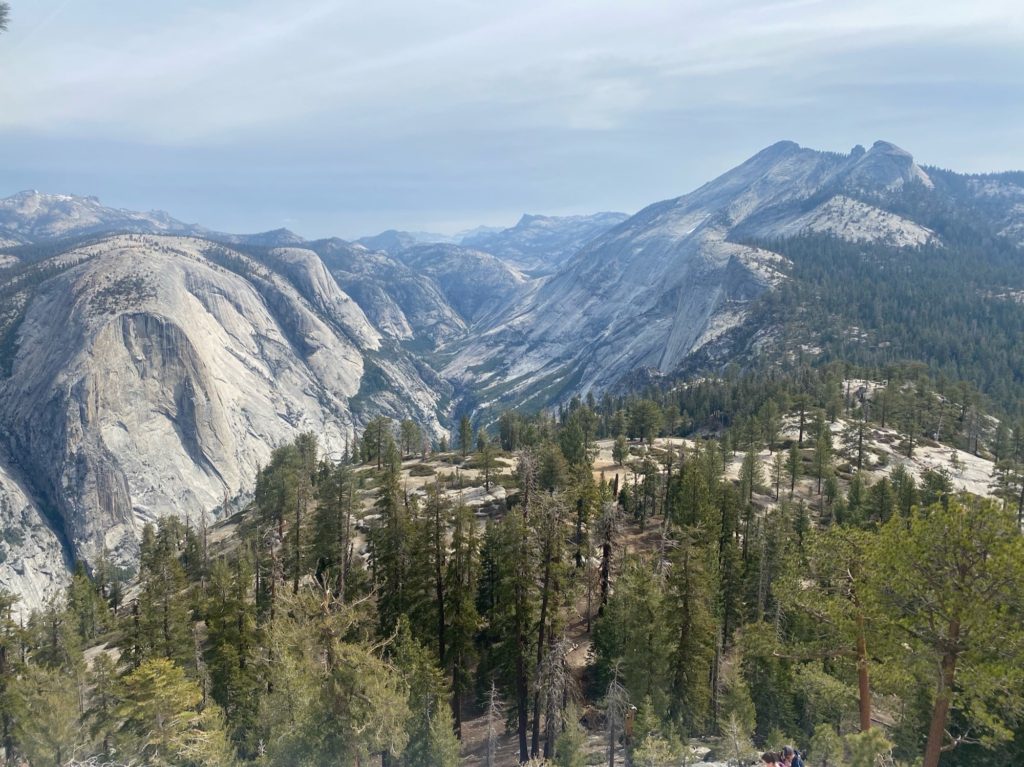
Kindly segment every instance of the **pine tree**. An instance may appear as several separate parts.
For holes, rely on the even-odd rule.
[[[740,472],[740,479],[744,492],[743,494],[746,501],[751,502],[754,492],[763,485],[763,469],[756,451],[752,448],[745,453]]]
[[[480,450],[479,465],[483,475],[485,492],[490,492],[494,473],[497,466],[495,447],[488,441],[484,443]],[[487,432],[480,431],[482,434]]]
[[[781,421],[778,406],[774,400],[769,400],[762,408],[759,415],[763,432],[764,441],[767,445],[769,453],[773,453],[776,445],[781,427]]]
[[[367,604],[349,605],[340,603],[327,591],[300,590],[299,595],[281,595],[281,608],[268,628],[268,648],[274,659],[274,687],[264,699],[260,718],[271,726],[265,745],[269,765],[368,763],[370,756],[384,754],[387,759],[399,756],[406,748],[411,714],[408,703],[409,688],[399,669],[375,646],[359,639],[371,617],[364,612]]]
[[[965,735],[955,726],[950,734],[950,711],[959,713],[958,723],[990,744],[1010,736],[1004,719],[1021,701],[1019,684],[1008,687],[997,681],[1021,666],[1022,631],[1020,597],[1024,583],[1024,541],[1013,517],[990,501],[951,500],[947,506],[934,505],[925,512],[913,512],[908,521],[895,515],[882,528],[867,557],[867,595],[875,608],[898,633],[897,655],[908,665],[918,658],[939,669],[933,694],[933,705],[923,757],[923,767],[937,767],[941,753],[957,746]]]
[[[137,755],[151,765],[170,765],[176,763],[176,756],[186,741],[188,730],[198,724],[198,709],[202,695],[195,683],[187,679],[182,668],[166,658],[151,658],[143,662],[120,681],[113,720],[118,723],[111,736],[119,752]]]
[[[802,631],[792,639],[789,651],[796,657],[807,657],[825,660],[850,658],[854,665],[857,679],[859,723],[863,730],[871,728],[872,707],[868,626],[871,620],[865,601],[866,578],[865,563],[870,539],[866,532],[850,527],[835,526],[824,532],[812,532],[805,539],[801,548],[804,559],[789,558],[783,562],[783,571],[776,585],[776,596],[786,613],[801,621]]]
[[[472,686],[471,670],[475,656],[474,641],[480,624],[480,620],[475,601],[479,575],[479,554],[475,519],[471,510],[461,504],[454,513],[451,541],[451,550],[445,574],[445,591],[449,595],[447,615],[448,625],[447,657],[442,660],[451,673],[452,709],[456,733],[461,735],[462,707],[464,698]]]
[[[714,551],[700,546],[701,536],[698,531],[688,529],[680,532],[672,553],[671,566],[667,574],[664,623],[668,626],[672,645],[672,654],[670,662],[669,713],[673,720],[681,723],[687,732],[703,732],[710,712],[711,692],[708,683],[714,656],[714,639],[717,628],[714,623],[714,596],[710,580],[710,565],[714,560]]]
[[[541,668],[554,640],[554,616],[557,598],[565,572],[563,542],[566,537],[564,498],[560,495],[536,496],[527,511],[534,545],[538,553],[539,587],[539,602],[538,635],[536,645],[536,668]],[[531,745],[531,755],[535,757],[539,755],[540,723],[542,708],[540,701],[541,690],[538,686],[534,695],[533,708],[534,712]]]
[[[401,468],[400,457],[393,440],[388,439],[386,446],[386,451],[376,504],[376,508],[381,516],[379,523],[370,533],[371,567],[377,590],[378,619],[382,636],[389,636],[394,632],[400,617],[407,614],[411,605],[408,580],[411,561],[410,521],[400,485]]]
[[[305,535],[304,526],[308,525],[309,507],[313,500],[313,481],[316,468],[317,440],[313,434],[308,432],[299,435],[294,442],[298,459],[294,475],[295,489],[293,520],[286,539],[286,548],[291,550],[291,555],[288,560],[291,571],[293,586],[293,593],[297,593],[300,581],[305,572],[306,549],[310,546]]]
[[[95,657],[87,678],[87,684],[90,690],[89,703],[83,717],[83,723],[88,725],[90,734],[93,739],[100,738],[98,756],[108,761],[112,755],[112,746],[110,735],[115,724],[115,711],[118,699],[118,687],[119,683],[115,661],[109,653],[101,652]]]
[[[606,752],[609,767],[615,767],[617,742],[619,737],[623,736],[630,705],[630,699],[628,690],[620,680],[618,668],[613,666],[603,701],[607,731],[607,747]],[[625,762],[629,763],[628,749]]]
[[[827,422],[819,416],[816,423],[815,430],[814,459],[814,469],[817,480],[817,494],[822,495],[822,484],[825,477],[831,470],[832,440],[831,430]]]
[[[531,636],[536,617],[536,572],[535,553],[526,520],[522,514],[510,514],[491,528],[485,547],[484,576],[481,580],[482,614],[489,627],[486,649],[489,657],[484,665],[497,670],[506,699],[514,701],[514,714],[517,731],[520,762],[529,760],[529,681],[534,662],[531,656],[535,650]]]
[[[628,449],[628,444],[625,435],[620,433],[615,439],[612,450],[613,460],[621,467],[629,454]]]
[[[231,740],[239,746],[241,754],[249,758],[256,755],[259,733],[259,706],[261,692],[266,689],[258,660],[261,639],[258,632],[256,606],[248,597],[253,575],[251,563],[243,556],[230,564],[221,558],[212,565],[206,610],[207,644],[206,662],[210,673],[211,696],[223,710],[231,724]]]
[[[802,459],[800,451],[797,444],[792,444],[787,459],[787,470],[790,480],[789,499],[793,498],[796,482],[801,473]]]
[[[559,767],[585,767],[586,754],[585,750],[586,740],[586,733],[579,722],[579,711],[576,705],[570,704],[566,710],[564,717],[565,722],[564,729],[557,742],[555,753],[555,764]]]
[[[593,643],[597,658],[597,676],[600,683],[605,683],[615,673],[632,698],[638,700],[650,697],[660,717],[665,714],[668,704],[667,684],[669,680],[670,655],[674,646],[665,617],[666,613],[664,582],[645,561],[631,559],[626,562],[604,613],[595,625]]]
[[[88,577],[83,563],[78,562],[67,590],[66,600],[68,607],[74,618],[79,638],[84,642],[89,642],[99,635],[107,626],[108,613],[106,604],[98,588]]]
[[[459,744],[453,733],[451,713],[448,703],[449,691],[444,675],[438,666],[432,652],[413,638],[407,627],[401,624],[394,647],[394,662],[399,674],[404,678],[408,692],[408,707],[411,715],[407,725],[408,741],[400,760],[402,767],[458,767]]]
[[[422,440],[422,431],[418,425],[410,419],[404,419],[399,426],[402,452],[404,456],[408,456],[412,455],[414,451],[420,447]]]
[[[453,520],[453,511],[450,504],[442,495],[436,482],[426,486],[426,495],[423,508],[412,520],[412,540],[409,545],[411,566],[408,576],[410,594],[409,601],[412,634],[418,639],[433,649],[436,662],[442,664],[447,661],[448,617],[449,606],[447,582],[445,575],[448,565],[448,551],[447,534]]]
[[[473,432],[471,422],[468,415],[463,415],[460,420],[459,431],[459,436],[460,446],[463,457],[466,457],[472,448],[473,440]]]
[[[317,506],[313,522],[312,549],[317,580],[333,589],[339,599],[345,601],[353,567],[353,519],[358,506],[356,479],[351,465],[342,462],[327,469],[317,488]]]
[[[382,468],[387,457],[389,446],[394,444],[393,422],[385,416],[378,416],[370,421],[367,425],[362,440],[362,463],[374,462],[378,470]]]
[[[74,677],[67,670],[28,664],[14,681],[11,693],[21,714],[17,719],[16,738],[20,751],[26,756],[30,764],[65,765],[87,741],[86,733],[79,716],[79,703],[80,689]]]
[[[188,585],[184,570],[178,558],[180,543],[183,531],[180,522],[170,516],[161,519],[157,531],[148,524],[143,531],[140,564],[140,593],[130,618],[133,629],[128,634],[130,663],[137,668],[144,659],[161,657],[187,666],[193,657],[193,645],[189,623],[190,616],[185,595]]]

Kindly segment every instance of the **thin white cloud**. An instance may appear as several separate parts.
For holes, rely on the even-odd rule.
[[[329,213],[306,216],[295,201],[318,193],[337,217],[400,216],[389,223],[429,228],[433,221],[471,220],[485,200],[492,211],[633,207],[686,190],[780,137],[838,150],[883,136],[932,153],[931,160],[966,169],[1004,152],[1007,166],[1024,164],[1018,140],[995,127],[1024,119],[1024,3],[999,0],[936,4],[933,0],[523,0],[505,4],[482,0],[315,0],[294,4],[256,0],[184,0],[174,4],[116,0],[94,3],[59,0],[15,0],[11,31],[0,37],[0,167],[15,169],[34,186],[33,167],[88,192],[108,177],[152,190],[171,189],[195,209],[180,214],[209,222],[195,189],[216,185],[202,204],[213,207],[240,198],[230,216],[286,215],[330,226]],[[119,204],[178,208],[170,192],[164,197]]]
[[[685,78],[693,83],[688,90],[713,105],[716,91],[702,89],[700,81],[757,70],[786,72],[827,58],[839,51],[888,41],[894,44],[970,29],[1018,41],[1022,24],[1019,4],[998,1],[951,4],[940,13],[926,2],[704,2],[521,2],[514,5],[458,2],[307,3],[299,6],[265,2],[221,6],[194,2],[177,4],[178,13],[137,12],[138,2],[113,2],[101,19],[81,22],[81,7],[64,27],[44,23],[53,34],[28,33],[34,48],[29,56],[18,40],[0,61],[1,128],[51,129],[75,125],[84,131],[161,141],[198,140],[246,131],[303,126],[305,120],[335,114],[342,134],[350,126],[389,131],[389,125],[374,125],[373,114],[393,115],[397,103],[408,112],[443,112],[447,102],[458,115],[463,106],[504,111],[507,104],[530,107],[516,118],[532,123],[594,129],[615,128],[632,113],[671,93],[671,84]],[[600,61],[622,62],[623,73],[595,72]],[[758,90],[765,99],[787,96]],[[661,93],[647,83],[669,85]],[[717,93],[728,102],[728,88]]]

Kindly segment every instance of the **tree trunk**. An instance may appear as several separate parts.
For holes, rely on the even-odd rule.
[[[857,637],[856,646],[858,679],[860,731],[865,732],[871,728],[871,702],[869,680],[869,661],[867,653],[863,614],[858,611],[856,620],[857,628]]]
[[[949,650],[943,655],[937,692],[928,732],[922,767],[938,767],[945,735],[945,731],[953,690],[957,660],[957,651]],[[954,620],[949,624],[947,636],[950,646],[955,646],[959,640],[960,626],[958,621]]]
[[[583,549],[583,521],[585,505],[583,498],[577,499],[577,508],[575,538],[576,549],[575,556],[575,564],[576,568],[581,568],[584,562]]]
[[[293,593],[298,594],[301,572],[301,531],[302,519],[303,493],[299,492],[297,497],[296,508],[295,543],[295,570],[293,582]]]
[[[609,767],[615,767],[615,752],[616,738],[614,721],[609,723],[609,739],[608,762]]]
[[[457,671],[458,666],[461,665],[461,658],[457,655],[454,659],[452,671],[452,691],[451,706],[453,718],[453,727],[457,738],[462,741],[462,696],[458,686]]]
[[[602,556],[600,570],[600,604],[598,610],[598,617],[603,616],[605,607],[609,598],[612,548],[612,542],[609,535],[603,542],[602,547]]]
[[[525,665],[525,637],[520,635],[518,639],[519,643],[515,666],[516,679],[518,736],[520,763],[526,763],[529,759],[529,746],[527,734],[528,724],[528,692]]]
[[[550,549],[546,547],[538,633],[537,658],[537,666],[539,670],[543,660],[545,632],[546,628],[551,568],[551,558]],[[531,756],[536,757],[539,751],[540,727],[541,712],[540,707],[540,690],[536,689],[534,697],[534,714],[531,739]]]
[[[437,633],[439,660],[439,667],[443,669],[446,661],[446,629],[445,594],[443,569],[445,564],[443,560],[445,552],[441,519],[440,498],[437,497],[434,510],[434,536],[435,596],[437,604]]]

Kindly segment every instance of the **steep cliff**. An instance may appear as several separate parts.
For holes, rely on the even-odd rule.
[[[221,246],[194,238],[124,235],[65,253],[51,268],[57,272],[33,289],[18,329],[10,376],[0,384],[0,418],[9,447],[32,486],[25,493],[5,475],[3,484],[12,514],[38,516],[28,496],[49,507],[72,556],[94,561],[105,547],[115,561],[131,563],[141,523],[169,513],[194,518],[247,489],[274,447],[307,430],[320,435],[325,452],[341,451],[360,421],[378,412],[413,418],[438,432],[437,404],[445,389],[437,380],[424,381],[417,365],[382,348],[381,335],[353,299],[344,293],[312,250],[275,250],[264,264]],[[52,556],[54,548],[41,532],[38,544],[22,556]],[[33,584],[31,598],[47,590]],[[12,564],[0,564],[9,579]],[[367,381],[367,364],[373,368],[372,382]]]

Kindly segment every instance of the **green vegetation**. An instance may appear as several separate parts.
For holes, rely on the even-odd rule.
[[[1017,298],[1024,286],[1020,268],[1020,250],[1007,240],[978,230],[975,222],[959,228],[947,222],[941,243],[912,249],[860,244],[824,236],[806,237],[763,244],[791,260],[790,279],[762,299],[753,325],[773,324],[781,328],[778,349],[791,350],[805,344],[820,347],[819,364],[839,360],[859,366],[882,366],[911,361],[923,363],[933,378],[969,382],[1014,416],[1024,400],[1024,351],[1018,341],[1024,331],[1024,307]]]
[[[630,756],[634,764],[679,764],[688,738],[704,738],[721,759],[745,759],[759,747],[796,743],[823,765],[870,764],[880,754],[906,765],[1008,764],[1019,760],[1024,696],[1024,542],[1017,519],[1024,431],[987,420],[969,388],[936,388],[921,369],[892,369],[887,384],[846,391],[839,367],[765,379],[735,375],[635,397],[575,400],[554,415],[504,413],[496,439],[464,423],[455,460],[474,487],[500,482],[498,455],[516,456],[508,510],[483,521],[446,490],[468,480],[436,474],[419,492],[410,492],[408,476],[431,476],[438,464],[401,462],[423,449],[421,432],[381,417],[370,422],[353,452],[337,462],[320,461],[312,433],[274,451],[234,539],[214,547],[204,520],[197,529],[168,518],[143,530],[139,577],[128,599],[110,567],[78,568],[64,599],[20,624],[10,619],[10,597],[0,607],[0,733],[8,759],[63,766],[72,756],[161,765],[365,765],[371,760],[404,767],[456,765],[469,720],[486,723],[488,754],[507,728],[518,759],[576,765]],[[879,478],[866,436],[884,423],[910,429],[892,443],[906,455],[928,443],[940,421],[947,438],[999,459],[999,499],[958,496],[940,471],[916,478],[900,465]],[[595,476],[596,439],[614,455]],[[585,663],[573,649],[589,639],[593,651]]]

